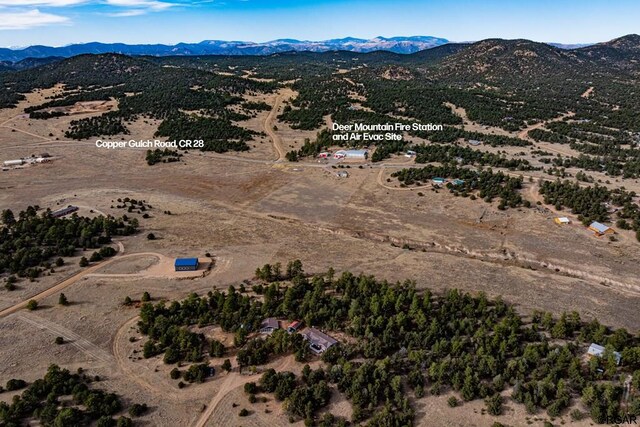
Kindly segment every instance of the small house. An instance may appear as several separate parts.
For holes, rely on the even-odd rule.
[[[570,222],[569,218],[565,217],[556,217],[555,219],[554,217],[554,222],[559,225],[565,225],[570,224]]]
[[[592,343],[589,347],[587,353],[587,354],[590,358],[593,357],[597,357],[601,358],[604,355],[605,351],[605,347],[595,343]],[[622,357],[620,352],[614,351],[613,354],[616,360],[616,364],[619,365]]]
[[[309,343],[309,347],[314,354],[319,355],[325,352],[329,348],[337,344],[338,341],[326,334],[314,328],[308,328],[302,335]]]
[[[482,142],[478,140],[470,140],[469,139],[468,144],[474,146],[478,146],[482,144]]]
[[[277,319],[273,318],[268,318],[264,320],[263,321],[260,326],[260,333],[263,334],[270,334],[274,332],[275,330],[280,329],[279,321]]]
[[[432,183],[438,185],[442,185],[446,183],[446,179],[444,178],[439,177],[435,177],[433,178],[432,179]]]
[[[612,228],[598,222],[593,222],[588,228],[592,231],[598,236],[601,236],[607,234],[613,234],[616,232]]]
[[[465,181],[460,179],[454,179],[451,183],[453,184],[451,185],[458,186],[464,184]]]
[[[405,154],[405,157],[414,157],[416,156],[416,152],[411,150],[407,150]]]

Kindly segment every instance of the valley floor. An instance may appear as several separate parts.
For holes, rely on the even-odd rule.
[[[639,331],[640,321],[637,316],[640,279],[638,242],[623,233],[616,242],[597,237],[580,225],[561,227],[552,222],[556,213],[544,207],[499,211],[496,205],[453,196],[445,190],[401,189],[385,180],[391,171],[407,165],[405,158],[392,159],[381,165],[351,166],[349,179],[338,179],[330,166],[313,162],[294,164],[278,161],[293,142],[293,130],[278,122],[278,139],[273,131],[249,153],[221,155],[192,151],[180,162],[146,166],[144,150],[100,150],[90,141],[67,141],[60,136],[67,118],[34,122],[18,115],[19,109],[0,111],[0,150],[5,158],[19,158],[46,151],[57,157],[54,162],[0,172],[0,206],[17,212],[31,205],[54,208],[71,204],[85,207],[83,213],[123,215],[115,200],[126,197],[143,199],[153,206],[150,219],[140,219],[142,233],[120,240],[120,255],[78,276],[77,256],[62,271],[31,283],[20,281],[17,291],[0,293],[0,381],[21,377],[29,382],[41,376],[52,362],[73,370],[79,366],[106,379],[99,386],[116,391],[132,402],[147,402],[153,409],[143,422],[147,425],[224,426],[281,426],[289,425],[277,401],[257,405],[253,416],[238,418],[239,408],[250,407],[240,387],[258,377],[218,373],[211,381],[179,390],[168,374],[171,368],[157,358],[141,359],[142,338],[135,327],[138,310],[121,305],[127,295],[136,300],[147,290],[155,301],[183,299],[191,292],[204,293],[212,289],[223,289],[252,277],[258,265],[300,259],[311,273],[334,269],[372,275],[392,281],[416,280],[417,287],[438,291],[455,288],[502,297],[526,315],[534,310],[578,311],[583,321],[597,318],[604,324]],[[424,398],[416,402],[419,426],[489,426],[496,420],[510,426],[527,424],[524,406],[509,404],[506,416],[481,415],[482,401],[464,404],[461,408],[448,408],[445,396]],[[210,273],[189,279],[172,275],[169,261],[178,256],[204,257],[210,252],[213,263]],[[276,107],[255,120],[254,125],[270,128],[281,100],[277,97]],[[29,313],[19,305],[39,294],[42,308]],[[152,138],[154,126],[137,123],[136,139]],[[288,357],[271,362],[274,367],[298,370],[302,368]],[[349,414],[349,405],[341,401],[332,403],[336,413]],[[62,288],[72,305],[57,306],[58,293]],[[537,194],[535,178],[524,191],[532,197]],[[546,415],[528,416],[534,425],[541,425]],[[55,346],[54,337],[63,335],[70,344]],[[27,102],[39,102],[44,94],[30,96]],[[152,232],[159,238],[147,241],[146,233]],[[0,398],[8,401],[12,395],[4,392]],[[572,423],[567,415],[561,421]]]

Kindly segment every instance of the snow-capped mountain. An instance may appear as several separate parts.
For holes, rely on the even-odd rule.
[[[344,50],[358,52],[369,52],[379,50],[384,50],[399,53],[411,53],[449,43],[447,39],[427,36],[415,36],[411,37],[402,37],[363,39],[350,37],[320,41],[314,41],[290,39],[279,39],[261,43],[245,41],[206,40],[199,43],[179,43],[175,45],[152,44],[144,45],[132,45],[120,43],[108,44],[95,42],[57,47],[41,46],[31,46],[19,49],[7,48],[0,48],[0,61],[19,61],[26,58],[40,58],[52,56],[69,57],[81,54],[119,53],[133,55],[149,55],[158,56],[181,55],[267,55],[280,52],[293,51],[308,51],[319,52],[339,50]]]

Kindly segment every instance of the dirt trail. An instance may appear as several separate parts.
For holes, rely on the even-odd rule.
[[[55,323],[47,319],[42,318],[32,313],[20,313],[15,317],[37,328],[48,331],[54,336],[61,336],[71,345],[72,345],[95,360],[100,361],[106,364],[114,364],[115,360],[111,354],[105,351],[95,344],[91,342],[69,329]]]
[[[84,277],[93,273],[100,268],[107,266],[118,260],[136,256],[155,256],[161,259],[166,256],[161,254],[150,252],[135,253],[124,255],[119,251],[117,255],[107,260],[94,264],[71,276],[59,282],[51,287],[16,304],[1,311],[0,312],[0,319],[14,313],[26,307],[27,303],[31,300],[35,300],[38,301],[50,296],[74,284]],[[119,250],[124,248],[119,244]]]
[[[225,395],[229,393],[239,386],[243,386],[247,382],[249,382],[252,378],[248,376],[243,377],[242,375],[234,372],[228,372],[226,377],[219,390],[207,406],[205,410],[195,424],[195,427],[204,427],[209,419],[212,415],[215,409]]]
[[[595,88],[592,86],[591,86],[580,96],[583,98],[589,98],[593,92]]]
[[[248,382],[255,381],[257,375],[245,375],[235,372],[228,372],[226,377],[219,390],[207,406],[206,410],[201,415],[194,425],[194,427],[205,427],[211,417],[214,413],[216,408],[225,396]],[[281,372],[289,369],[293,361],[293,356],[290,355],[285,357],[279,365],[273,368],[277,371]]]
[[[548,124],[554,122],[561,121],[566,118],[575,116],[575,112],[567,112],[555,118],[540,122],[533,125],[527,127],[518,133],[517,137],[521,139],[529,141],[533,141],[528,135],[529,131],[542,128]]]
[[[377,183],[381,186],[386,189],[398,191],[408,191],[426,189],[430,189],[434,187],[430,184],[416,187],[397,187],[386,185],[383,181],[383,179],[385,168],[386,167],[382,166],[378,174],[377,179]]]
[[[271,139],[278,156],[277,162],[281,162],[285,160],[286,153],[282,145],[282,141],[279,135],[274,130],[274,123],[283,100],[286,96],[290,97],[291,95],[290,91],[278,93],[275,99],[272,109],[266,117],[263,123],[263,127],[265,132]]]
[[[15,131],[19,132],[35,137],[42,139],[46,141],[51,141],[52,139],[48,137],[46,137],[36,134],[17,128],[10,126],[9,127],[9,123],[15,119],[20,117],[24,115],[23,114],[19,114],[8,119],[1,123],[0,122],[0,127],[11,129]]]
[[[39,301],[60,291],[74,284],[88,274],[92,273],[98,269],[110,264],[119,259],[123,258],[123,256],[117,255],[112,258],[95,264],[59,282],[51,287],[16,304],[1,311],[0,312],[0,319],[14,313],[26,307],[27,303],[31,300]]]
[[[141,370],[139,365],[135,365],[136,369],[132,369],[127,357],[126,350],[122,345],[124,341],[120,339],[123,334],[125,334],[127,329],[135,325],[140,318],[139,316],[135,316],[123,324],[116,332],[113,338],[112,347],[112,353],[119,371],[125,374],[127,378],[133,381],[141,387],[160,399],[167,400],[171,400],[175,402],[182,402],[189,396],[183,396],[173,393],[167,393],[155,387],[147,381],[152,376],[153,372],[146,370]]]

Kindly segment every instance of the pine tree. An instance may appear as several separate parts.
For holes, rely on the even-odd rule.
[[[69,305],[68,299],[67,298],[64,293],[61,293],[59,296],[58,304],[61,305],[65,306]]]

